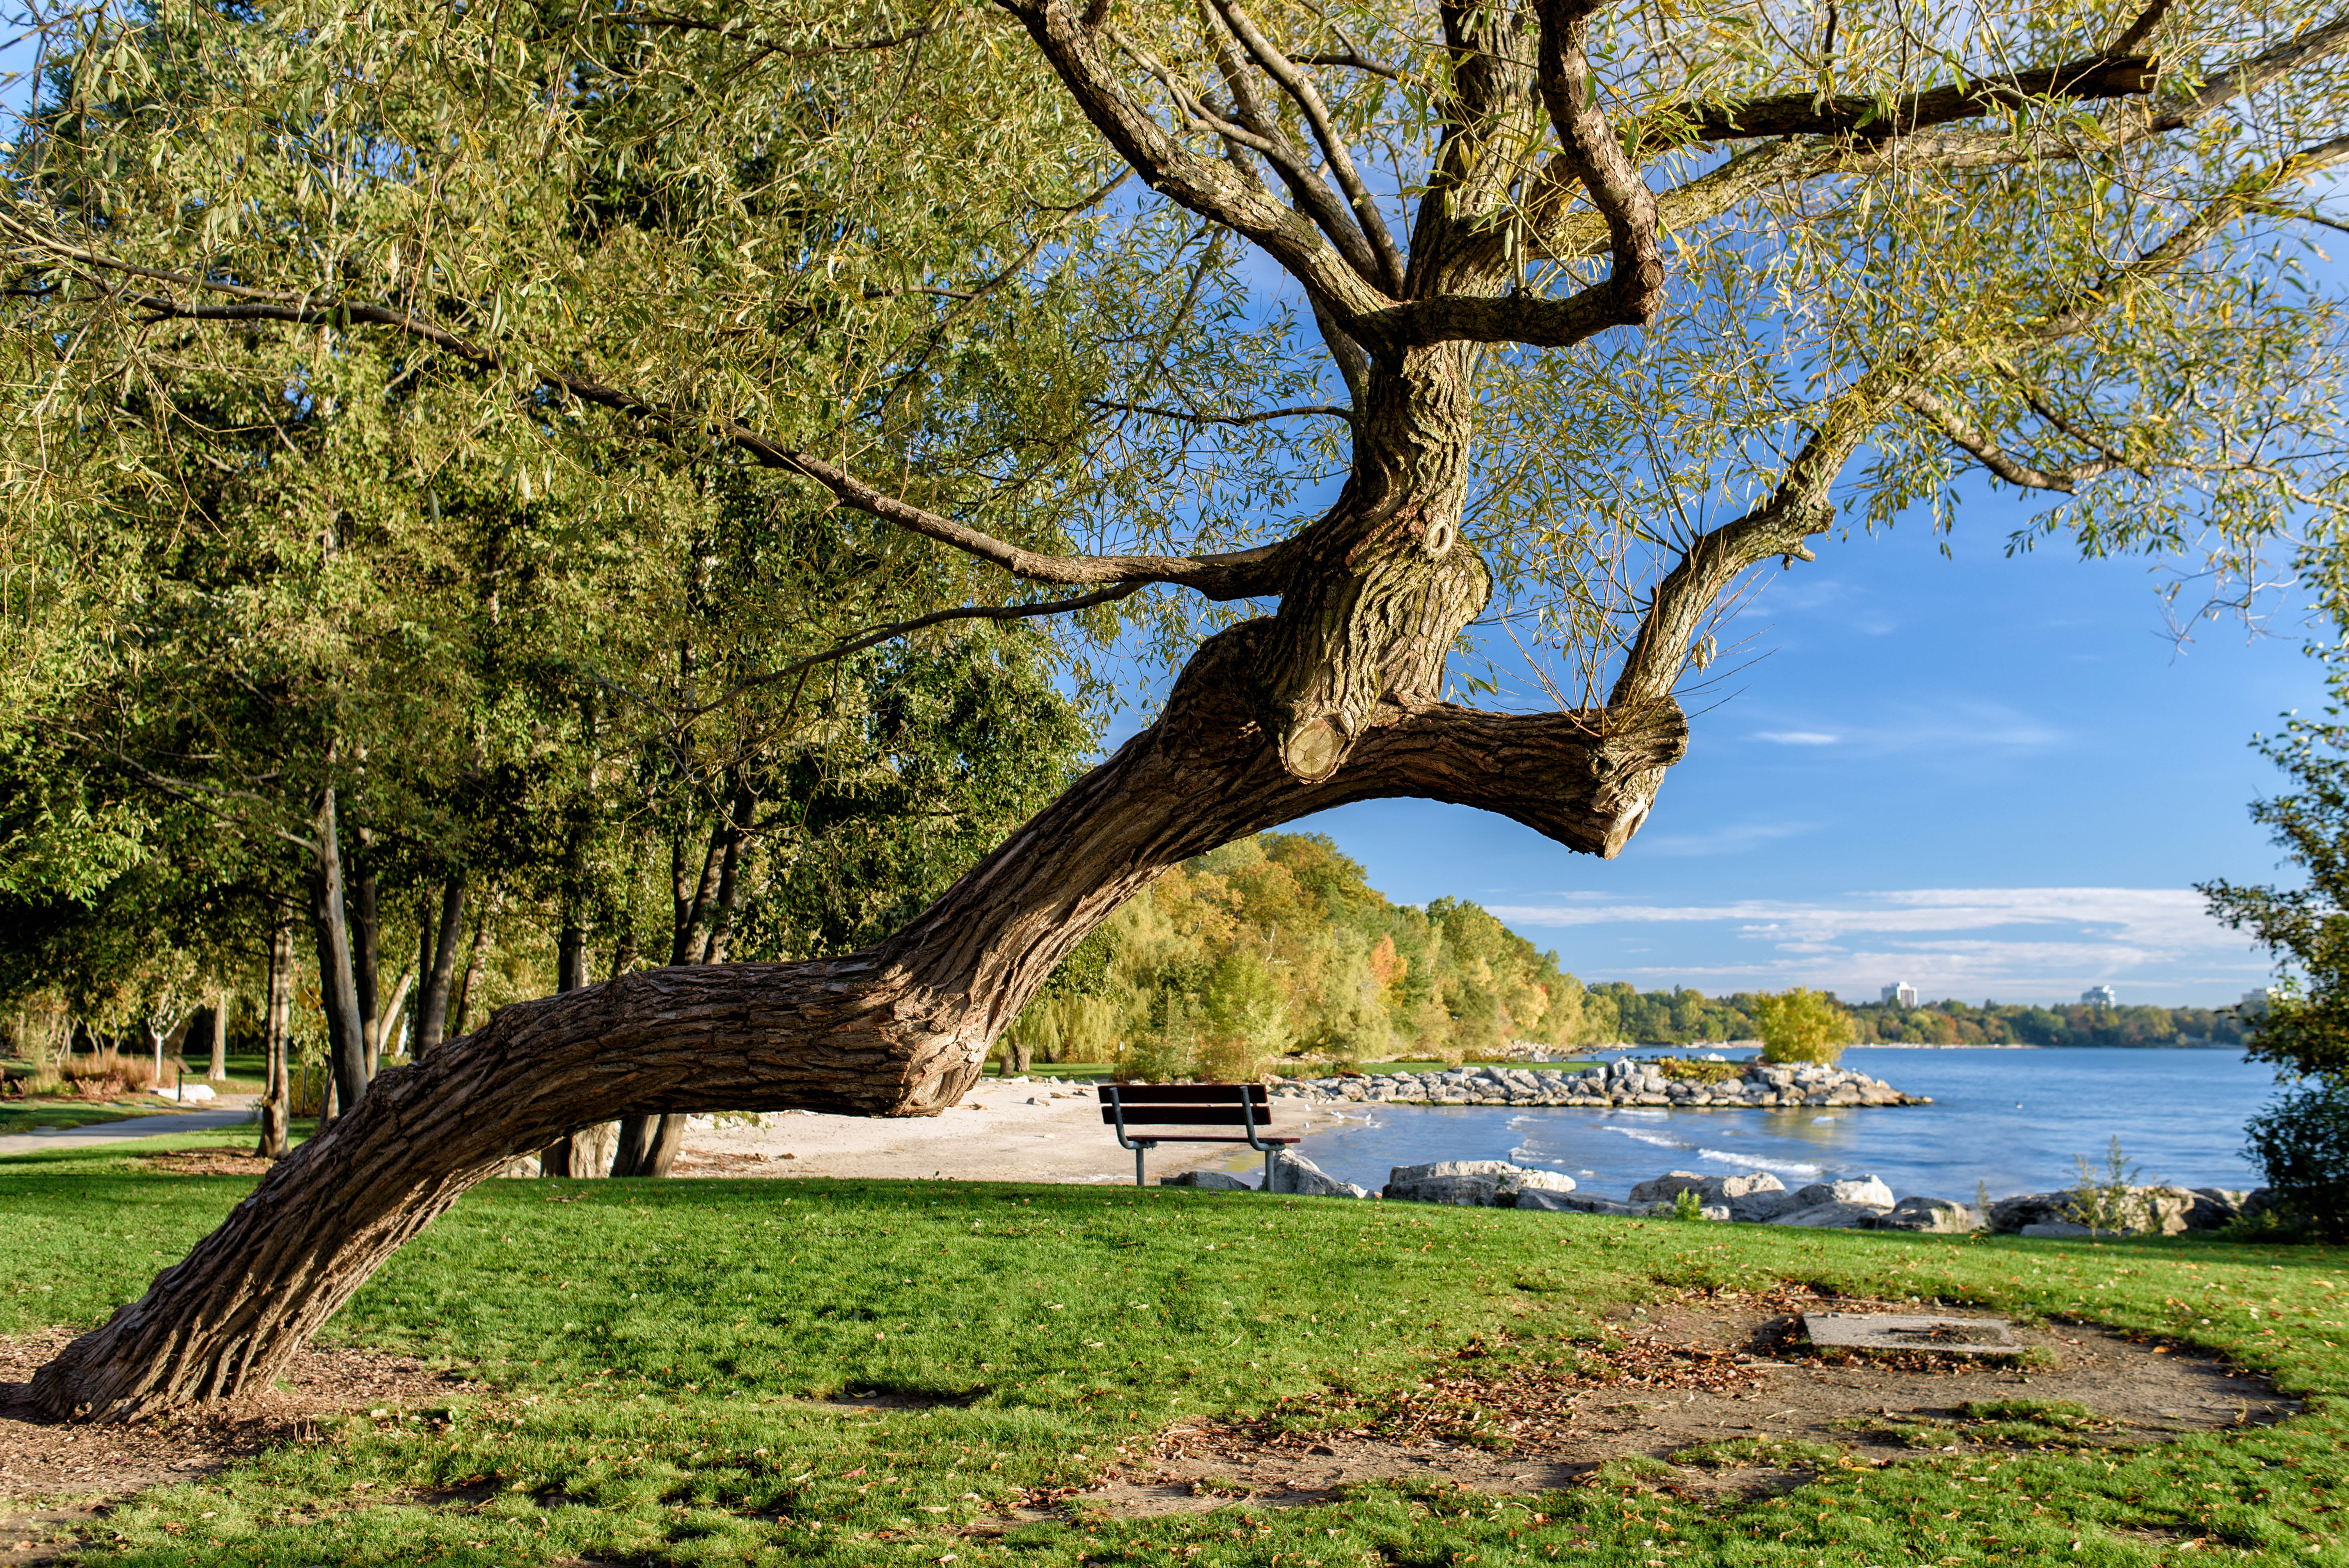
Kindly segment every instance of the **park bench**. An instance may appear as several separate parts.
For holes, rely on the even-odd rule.
[[[1163,1142],[1243,1142],[1265,1153],[1265,1191],[1272,1191],[1272,1156],[1279,1148],[1298,1142],[1298,1137],[1258,1132],[1271,1124],[1268,1092],[1262,1084],[1210,1083],[1169,1085],[1099,1084],[1102,1122],[1114,1128],[1120,1146],[1135,1152],[1136,1186],[1145,1185],[1144,1161],[1148,1150]],[[1138,1138],[1128,1135],[1133,1128],[1238,1128],[1238,1132],[1151,1131]]]

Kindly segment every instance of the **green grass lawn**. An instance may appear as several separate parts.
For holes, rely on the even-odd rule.
[[[419,1409],[380,1408],[198,1484],[152,1492],[103,1518],[89,1541],[113,1562],[149,1563],[831,1563],[1055,1568],[1488,1568],[1562,1562],[1633,1568],[1664,1565],[2150,1564],[2178,1557],[2344,1563],[2339,1522],[2349,1497],[2340,1394],[2349,1375],[2349,1253],[2184,1239],[2105,1244],[1806,1232],[1158,1190],[799,1180],[485,1183],[393,1260],[330,1326],[326,1337],[412,1352],[467,1368],[491,1387]],[[1077,1486],[1170,1421],[1260,1410],[1283,1396],[1403,1390],[1473,1345],[1481,1372],[1559,1357],[1600,1306],[1695,1286],[1764,1287],[1785,1281],[2093,1319],[2224,1350],[2311,1400],[2311,1414],[2283,1425],[2117,1451],[2058,1448],[1835,1464],[1792,1494],[1753,1501],[1678,1496],[1661,1462],[1613,1465],[1595,1483],[1538,1497],[1499,1497],[1429,1485],[1366,1486],[1333,1505],[1281,1511],[1238,1501],[1208,1513],[1123,1522],[1076,1512],[982,1535],[968,1529],[1035,1490]],[[0,1333],[96,1322],[211,1227],[249,1181],[147,1176],[120,1157],[59,1152],[0,1161]],[[874,1388],[953,1401],[925,1409],[853,1408],[816,1401]]]

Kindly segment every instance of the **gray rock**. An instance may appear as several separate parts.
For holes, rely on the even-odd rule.
[[[1862,1178],[1809,1184],[1795,1191],[1790,1207],[1809,1208],[1826,1204],[1851,1204],[1888,1210],[1895,1206],[1894,1195],[1887,1184],[1873,1174]]]
[[[1205,1189],[1219,1191],[1256,1191],[1252,1184],[1236,1176],[1225,1172],[1207,1171],[1194,1171],[1159,1178],[1161,1186]]]
[[[1982,1213],[1971,1206],[1950,1201],[1912,1195],[1901,1198],[1889,1212],[1880,1215],[1869,1228],[1926,1233],[1970,1233],[1983,1229],[1985,1222]]]
[[[1707,1179],[1699,1173],[1675,1171],[1637,1184],[1630,1190],[1630,1198],[1633,1203],[1671,1202],[1683,1191],[1702,1191]]]
[[[2071,1221],[2051,1220],[2033,1222],[2023,1225],[2017,1233],[2027,1238],[2052,1239],[2080,1239],[2117,1234],[2110,1232],[2101,1232]]]
[[[1543,1191],[1569,1194],[1577,1190],[1574,1179],[1561,1172],[1520,1169],[1513,1174],[1501,1177],[1495,1190],[1495,1202],[1506,1206],[1519,1199],[1526,1191]]]
[[[1889,1207],[1846,1202],[1829,1202],[1807,1206],[1792,1206],[1774,1216],[1768,1222],[1775,1225],[1807,1228],[1871,1228]]]
[[[1406,1181],[1389,1181],[1381,1191],[1386,1201],[1423,1202],[1459,1206],[1494,1206],[1501,1180],[1495,1175],[1471,1174],[1432,1176]]]
[[[1517,1193],[1516,1209],[1555,1212],[1570,1212],[1620,1217],[1651,1217],[1659,1208],[1670,1209],[1668,1205],[1633,1204],[1578,1192],[1564,1192],[1545,1189],[1524,1189]]]
[[[1366,1188],[1329,1176],[1311,1161],[1284,1149],[1271,1157],[1270,1192],[1314,1197],[1337,1197],[1364,1199],[1371,1196]]]

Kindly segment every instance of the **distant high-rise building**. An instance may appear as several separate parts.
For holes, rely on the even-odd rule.
[[[2265,1012],[2273,994],[2271,988],[2262,987],[2242,993],[2237,1010],[2243,1016],[2252,1016]]]
[[[1882,986],[1881,1000],[1887,1003],[1894,1003],[1904,1008],[1913,1008],[1918,1005],[1919,994],[1914,986],[1905,983],[1895,983]]]
[[[2117,996],[2114,987],[2109,985],[2101,985],[2085,989],[2081,995],[2081,1002],[2084,1006],[2107,1007],[2117,1005]]]

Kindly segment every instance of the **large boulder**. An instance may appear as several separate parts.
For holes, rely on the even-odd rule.
[[[1519,1202],[1527,1191],[1545,1191],[1556,1193],[1570,1193],[1578,1190],[1574,1179],[1561,1172],[1517,1168],[1513,1174],[1501,1175],[1495,1190],[1495,1202],[1506,1206]]]
[[[1895,1199],[1890,1188],[1877,1176],[1870,1175],[1860,1178],[1809,1184],[1793,1192],[1789,1209],[1805,1209],[1827,1204],[1851,1204],[1887,1210],[1894,1206]]]
[[[1272,1193],[1318,1197],[1369,1198],[1371,1194],[1365,1188],[1336,1179],[1320,1171],[1313,1162],[1285,1149],[1271,1156],[1269,1189]]]
[[[1392,1168],[1382,1195],[1389,1201],[1430,1202],[1459,1206],[1493,1206],[1503,1177],[1520,1175],[1519,1168],[1500,1161],[1450,1161]]]
[[[1725,1210],[1724,1218],[1752,1222],[1767,1220],[1790,1204],[1782,1181],[1771,1173],[1759,1171],[1731,1175],[1702,1175],[1677,1171],[1636,1185],[1630,1194],[1633,1203],[1671,1203],[1682,1191],[1695,1193],[1702,1208]]]
[[[1159,1178],[1159,1184],[1163,1186],[1225,1191],[1256,1191],[1249,1182],[1229,1173],[1209,1171],[1193,1171]]]
[[[1969,1233],[1983,1229],[1985,1222],[1981,1212],[1971,1206],[1946,1200],[1912,1195],[1901,1198],[1889,1212],[1881,1213],[1868,1228],[1927,1233]]]

